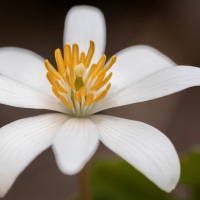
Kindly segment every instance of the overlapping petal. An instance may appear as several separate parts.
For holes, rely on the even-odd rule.
[[[165,191],[170,192],[176,185],[179,179],[180,173],[180,166],[179,159],[175,150],[172,144],[166,136],[156,129],[149,125],[140,122],[114,117],[103,115],[94,115],[89,118],[96,124],[100,131],[100,139],[106,146],[119,155],[147,177],[159,187]]]
[[[196,86],[200,86],[200,68],[187,66],[177,66],[175,67],[166,68],[149,75],[137,82],[130,83],[130,85],[121,91],[119,87],[119,92],[115,93],[115,95],[110,95],[105,97],[103,101],[98,103],[93,110],[93,113],[102,110],[109,108],[145,101],[154,99],[175,93],[190,87]]]
[[[95,43],[95,53],[92,62],[97,62],[105,50],[106,40],[106,28],[104,16],[100,10],[94,7],[88,6],[75,6],[69,11],[66,17],[65,23],[64,36],[64,44],[68,44],[73,45],[71,44],[77,43],[79,46],[81,51],[85,52],[87,53],[89,45],[90,40],[94,41]]]
[[[55,154],[58,165],[62,172],[68,174],[74,174],[80,171],[97,149],[99,143],[99,139],[112,150],[123,158],[146,176],[159,187],[169,193],[176,185],[179,179],[180,173],[180,166],[177,154],[173,146],[166,136],[156,129],[146,124],[140,122],[127,120],[109,116],[99,115],[91,116],[89,119],[85,118],[71,118],[62,114],[49,114],[17,121],[0,129],[0,197],[4,196],[15,180],[25,167],[40,153],[47,148],[53,143],[53,150]],[[112,85],[111,89],[106,97],[91,109],[91,114],[109,108],[149,100],[171,94],[189,87],[200,85],[200,69],[186,66],[171,67],[176,65],[168,58],[153,48],[142,45],[126,48],[116,54],[117,61],[111,70],[113,74],[111,81]],[[51,87],[46,78],[46,70],[43,63],[44,59],[30,51],[18,48],[0,48],[0,103],[8,105],[28,108],[47,109],[70,114],[70,110],[66,107],[52,95]],[[94,41],[96,46],[94,58],[91,62],[96,62],[101,56],[105,49],[106,35],[105,21],[102,12],[96,8],[88,6],[76,6],[71,9],[68,14],[65,21],[64,40],[64,44],[70,44],[77,43],[82,51],[87,52],[90,40]]]
[[[0,129],[0,197],[4,196],[12,185],[15,180],[19,175],[27,166],[34,159],[43,151],[49,147],[52,143],[52,137],[55,132],[68,118],[65,114],[47,114],[39,116],[19,120],[5,126]]]
[[[69,109],[66,108],[61,102],[62,101],[58,101],[53,97],[45,93],[39,91],[35,89],[15,81],[2,76],[0,76],[0,103],[7,105],[25,108],[45,109],[57,111],[67,113],[69,113]]]
[[[92,121],[86,118],[71,118],[57,131],[54,140],[53,144],[53,148],[59,168],[64,173],[72,175],[75,174],[81,170],[97,149],[99,142],[99,135],[97,127],[96,127]]]
[[[143,45],[135,45],[137,46],[133,46],[126,48],[115,54],[117,58],[116,62],[110,70],[114,73],[111,79],[112,87],[109,93],[109,95],[111,95],[117,91],[118,92],[121,88],[121,90],[128,87],[132,84],[153,73],[157,71],[165,68],[174,66],[176,65],[173,61],[163,54],[155,49],[149,46]]]
[[[13,47],[3,47],[5,48],[0,48],[0,75],[2,75],[8,78],[12,79],[16,81],[24,84],[40,91],[48,94],[53,96],[50,85],[47,80],[46,75],[46,69],[44,65],[44,58],[31,51],[25,49]]]

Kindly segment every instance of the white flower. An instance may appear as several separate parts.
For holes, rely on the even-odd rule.
[[[63,173],[72,175],[80,171],[96,150],[100,141],[132,165],[163,190],[170,192],[177,184],[180,174],[180,166],[178,157],[174,147],[167,137],[156,129],[144,123],[105,115],[93,114],[104,109],[150,100],[174,93],[189,87],[200,85],[200,69],[187,66],[176,66],[171,60],[154,49],[146,46],[133,46],[125,49],[116,54],[117,62],[113,56],[110,63],[114,66],[105,73],[109,76],[106,80],[100,71],[106,68],[97,70],[92,76],[88,74],[89,69],[86,65],[100,61],[97,65],[103,67],[106,57],[101,57],[105,47],[106,30],[103,15],[98,9],[87,6],[77,6],[70,10],[65,22],[64,40],[65,48],[65,65],[59,50],[56,50],[56,58],[58,65],[58,72],[52,68],[49,62],[45,61],[48,73],[44,66],[44,59],[32,52],[20,48],[8,47],[0,49],[0,103],[12,106],[58,111],[60,113],[47,114],[19,120],[0,128],[0,197],[4,196],[19,175],[29,163],[43,151],[52,145],[59,168]],[[90,41],[89,56],[83,55],[79,57],[79,49],[83,52],[87,53]],[[46,74],[53,86],[53,90],[58,98],[54,95],[46,78]],[[73,60],[68,51],[73,44]],[[90,62],[94,49],[94,43],[96,48],[92,61]],[[93,88],[96,80],[98,84]],[[81,88],[79,93],[76,88]],[[86,81],[88,76],[92,78]],[[109,75],[111,70],[113,74]]]

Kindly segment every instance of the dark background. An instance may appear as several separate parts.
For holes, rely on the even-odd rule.
[[[15,46],[25,48],[33,51],[48,59],[53,60],[53,53],[56,48],[62,48],[63,42],[64,17],[71,6],[83,4],[96,6],[104,13],[107,25],[107,40],[106,53],[108,57],[114,54],[120,50],[131,45],[142,44],[153,46],[168,56],[178,64],[185,65],[200,66],[200,1],[196,0],[191,1],[185,0],[148,0],[144,1],[138,0],[126,1],[83,1],[45,0],[31,0],[27,1],[23,0],[8,0],[0,2],[0,47],[7,46]],[[183,152],[191,146],[199,144],[200,140],[200,88],[196,87],[162,98],[147,102],[110,109],[103,112],[107,114],[140,121],[145,122],[157,128],[166,134],[171,140],[179,152]],[[26,170],[19,177],[12,188],[3,200],[62,200],[70,198],[77,194],[78,190],[78,181],[77,176],[67,176],[62,174],[58,169],[51,149],[48,149],[32,162]],[[20,109],[2,105],[0,105],[0,127],[15,120],[48,112],[43,110]],[[93,160],[102,157],[116,157],[111,151],[102,145],[93,158]]]

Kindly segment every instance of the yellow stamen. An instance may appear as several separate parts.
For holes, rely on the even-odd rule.
[[[110,72],[110,73],[101,83],[97,84],[96,83],[93,87],[92,86],[90,90],[92,91],[93,90],[97,91],[101,88],[109,81],[112,76],[112,72]]]
[[[62,80],[62,77],[57,71],[50,63],[48,60],[45,60],[44,65],[45,63],[46,68],[51,74],[57,78],[57,79]]]
[[[111,59],[110,63],[102,70],[96,75],[99,76],[100,76],[108,71],[116,61],[116,56],[113,56]]]
[[[61,86],[59,82],[58,81],[56,82],[58,89],[59,87],[59,90],[66,94],[68,94],[68,92],[65,88]]]
[[[68,94],[68,92],[65,88],[61,86],[59,82],[53,78],[53,75],[52,77],[50,73],[47,73],[47,78],[51,84],[53,86],[60,92],[65,92],[63,93]]]
[[[88,51],[87,56],[85,60],[84,66],[87,68],[89,67],[91,61],[95,50],[95,46],[93,41],[90,41],[90,46]]]
[[[78,117],[82,116],[83,117],[91,113],[91,111],[88,107],[99,101],[104,98],[107,94],[111,86],[110,80],[112,76],[111,68],[116,61],[116,56],[113,56],[108,64],[105,67],[106,56],[103,54],[99,61],[95,64],[91,64],[91,63],[95,49],[94,41],[90,41],[90,45],[87,54],[83,52],[79,52],[79,48],[77,44],[69,45],[68,44],[64,46],[64,51],[63,56],[60,49],[56,49],[55,53],[55,57],[57,65],[57,70],[52,66],[48,60],[45,60],[45,65],[48,71],[46,76],[48,80],[52,86],[52,90],[56,97],[60,99],[65,106],[72,109],[73,112],[71,114]],[[100,91],[99,94],[95,91]]]
[[[65,80],[71,89],[72,88],[74,90],[76,90],[76,88],[72,82],[71,80],[71,76],[70,78],[66,73],[65,78]]]
[[[64,58],[65,66],[71,68],[72,66],[72,60],[71,49],[70,45],[65,45],[64,48]]]
[[[93,64],[91,68],[85,81],[87,85],[89,79],[91,76],[91,75],[94,71],[96,67],[96,64]]]
[[[84,106],[89,106],[93,103],[94,95],[93,93],[89,93],[86,98],[86,101],[84,102]]]
[[[58,71],[62,76],[64,76],[66,72],[65,67],[64,61],[61,53],[60,49],[57,49],[55,52],[55,57],[57,65]]]
[[[53,76],[48,72],[46,75],[47,78],[51,85],[55,88],[57,89],[55,90],[59,90],[57,91],[62,92],[62,89],[61,91],[57,84],[57,80],[55,80]]]
[[[68,102],[63,96],[60,96],[60,98],[64,105],[65,105],[69,108],[72,108],[74,106]]]
[[[76,78],[74,73],[73,69],[70,69],[69,77],[72,83],[73,84],[74,84],[75,78]]]
[[[99,60],[95,69],[93,72],[92,74],[91,72],[91,78],[95,78],[96,76],[102,68],[104,65],[106,61],[106,57],[105,54],[103,54],[100,60]]]
[[[94,84],[93,87],[96,85],[100,84],[103,80],[106,74],[105,73],[100,76],[98,78]]]
[[[97,95],[95,99],[94,99],[92,103],[95,103],[104,98],[109,90],[111,86],[111,83],[109,83],[104,91],[103,91]]]
[[[78,66],[79,60],[79,48],[77,44],[73,44],[72,49],[73,64],[73,69],[77,64]]]
[[[86,53],[82,52],[80,58],[80,63],[84,63],[85,61],[85,54]]]
[[[74,72],[76,76],[81,77],[84,75],[85,69],[84,65],[81,63],[80,64],[75,66],[74,68]]]
[[[80,96],[86,96],[87,92],[86,87],[81,87],[79,90]]]
[[[78,102],[79,104],[80,102],[80,93],[76,91],[74,93],[74,101]]]
[[[52,89],[52,90],[56,97],[60,99],[60,95],[61,96],[53,86]]]

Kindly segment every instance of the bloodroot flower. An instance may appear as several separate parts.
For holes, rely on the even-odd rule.
[[[103,53],[105,48],[106,32],[104,17],[98,9],[87,6],[78,6],[71,9],[66,17],[64,35],[64,49],[62,54],[60,49],[55,50],[55,57],[58,71],[46,60],[32,52],[24,49],[10,47],[0,48],[0,103],[12,106],[27,108],[46,109],[59,112],[19,120],[0,128],[0,196],[3,197],[26,166],[42,152],[52,145],[58,166],[63,173],[71,175],[78,173],[92,156],[99,145],[99,140],[133,166],[164,191],[169,192],[176,186],[180,175],[180,163],[174,147],[167,137],[158,130],[144,123],[95,113],[105,109],[150,100],[174,93],[189,87],[200,85],[200,69],[188,66],[177,66],[168,58],[153,48],[141,45],[129,47],[119,52],[106,63],[106,57]]]

